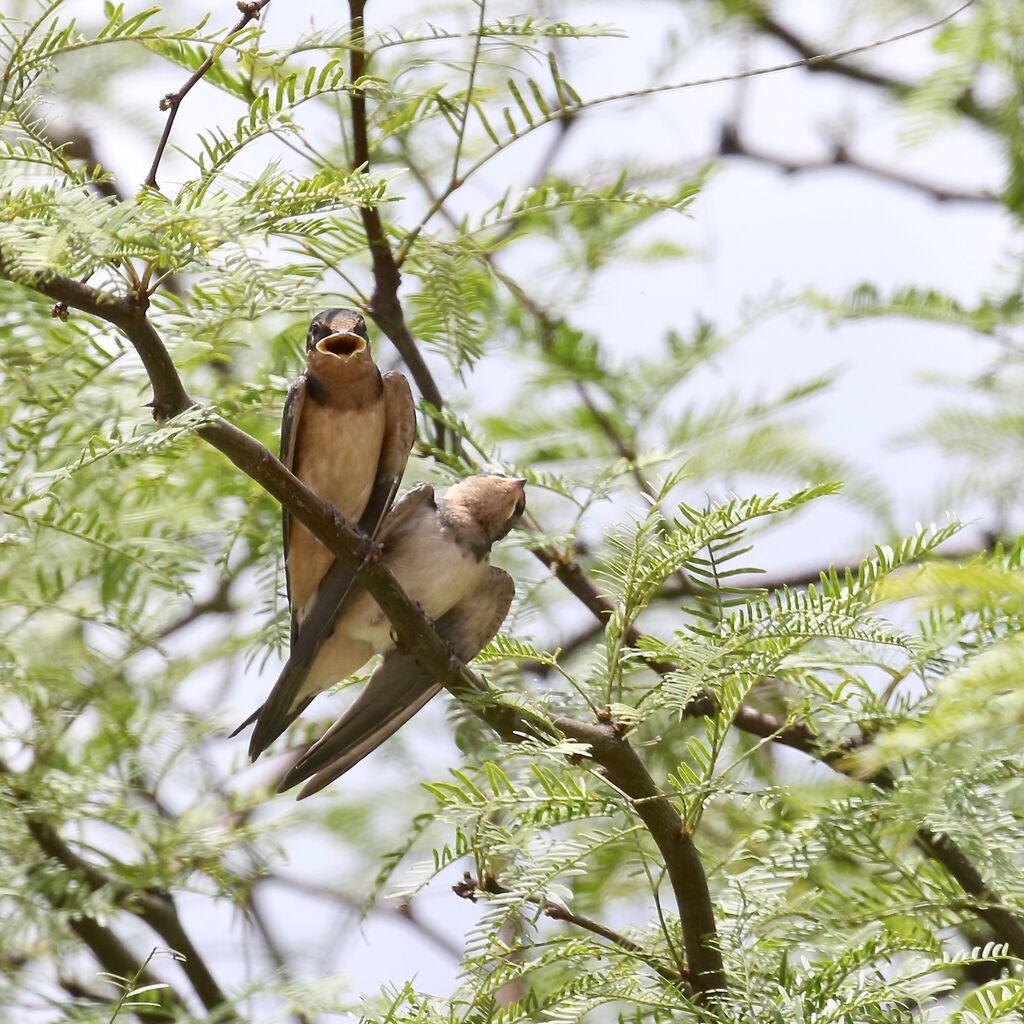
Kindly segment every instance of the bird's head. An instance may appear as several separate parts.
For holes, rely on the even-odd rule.
[[[365,321],[361,315],[351,309],[335,308],[320,312],[313,318],[308,331],[306,345],[307,360],[311,365],[315,363],[325,369],[358,362],[372,362],[369,339]]]
[[[524,514],[526,504],[525,479],[493,475],[478,475],[468,477],[451,487],[446,494],[445,499],[449,506],[455,508],[477,524],[492,543],[506,536]]]

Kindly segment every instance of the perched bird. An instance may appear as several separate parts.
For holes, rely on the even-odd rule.
[[[436,695],[443,687],[408,654],[392,650],[385,657],[354,702],[320,740],[314,743],[278,786],[278,792],[284,792],[306,779],[310,780],[299,793],[300,800],[319,791],[345,773],[392,735]],[[493,638],[507,615],[515,590],[512,578],[497,567],[491,567],[480,585],[436,622],[436,630],[462,661],[469,662]]]
[[[284,464],[322,499],[332,504],[347,520],[374,536],[397,493],[415,436],[415,405],[406,378],[397,372],[381,375],[373,360],[365,322],[358,313],[344,308],[320,312],[311,322],[306,343],[307,369],[291,388],[285,405],[281,435],[281,458]],[[352,572],[335,563],[333,556],[301,523],[292,524],[287,509],[282,511],[286,578],[291,617],[291,651],[275,690],[298,687],[352,582]],[[257,720],[249,752],[255,756],[275,738],[268,723],[280,719],[280,709],[262,706],[234,732]]]
[[[400,373],[382,375],[373,360],[365,322],[359,314],[349,309],[331,309],[317,314],[311,322],[306,343],[307,370],[290,389],[285,405],[281,435],[281,458],[285,465],[321,499],[332,504],[345,519],[373,533],[392,502],[405,467],[415,434],[415,407],[407,381]],[[292,617],[292,643],[310,608],[318,586],[333,561],[333,556],[300,522],[292,525],[286,509],[283,518],[286,577]]]
[[[487,564],[492,544],[506,535],[525,510],[525,481],[497,476],[471,476],[451,487],[443,498],[435,498],[432,486],[420,484],[394,505],[379,532],[382,558],[406,593],[436,622],[479,590],[486,598],[497,591]],[[258,725],[269,743],[280,734],[317,694],[359,670],[373,655],[394,650],[390,622],[370,594],[356,584],[346,598],[333,606],[339,611],[333,623],[323,629],[305,672],[280,678],[260,714]],[[412,715],[426,700],[414,699],[415,706],[404,713],[408,690],[400,683],[392,693],[396,673],[389,670],[363,703],[360,722],[369,743],[359,756],[364,756]],[[462,642],[462,627],[452,633],[455,644]],[[483,634],[474,618],[472,633]],[[322,612],[315,606],[310,623]],[[349,716],[344,716],[334,729],[339,729]]]

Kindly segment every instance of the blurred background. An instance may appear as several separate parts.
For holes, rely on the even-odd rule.
[[[805,584],[828,566],[856,562],[877,544],[952,513],[970,523],[949,545],[958,553],[982,549],[1019,528],[1016,300],[1020,287],[1019,202],[1013,186],[1020,134],[1013,116],[1016,5],[980,4],[938,28],[809,67],[657,91],[661,86],[729,76],[884,39],[943,18],[952,2],[667,0],[628,5],[588,1],[531,5],[488,2],[486,21],[524,16],[594,28],[580,39],[558,32],[521,42],[485,41],[477,83],[491,103],[509,76],[545,78],[549,53],[581,98],[638,91],[529,133],[471,176],[426,226],[441,239],[538,184],[637,189],[665,196],[698,185],[688,203],[603,220],[583,206],[564,217],[522,216],[490,256],[498,298],[466,276],[485,295],[470,312],[470,356],[437,327],[437,309],[410,299],[412,323],[449,409],[481,432],[493,464],[576,481],[621,462],[623,436],[653,478],[689,459],[691,474],[677,492],[697,507],[713,497],[842,478],[846,488],[757,537],[747,561],[773,583]],[[460,871],[447,871],[408,901],[394,899],[430,846],[416,847],[433,799],[417,785],[455,766],[474,729],[440,697],[388,745],[308,805],[266,795],[301,735],[252,768],[227,732],[262,698],[283,662],[284,615],[275,513],[269,498],[243,512],[244,496],[220,495],[221,532],[209,507],[186,593],[167,600],[153,621],[161,646],[132,656],[130,678],[173,677],[175,735],[159,739],[154,812],[197,836],[244,821],[252,839],[224,852],[231,870],[263,879],[242,900],[207,879],[178,897],[182,921],[224,985],[238,992],[263,972],[360,996],[414,979],[418,989],[443,995],[456,986],[463,937],[479,910],[450,893]],[[286,383],[300,371],[299,341],[316,308],[356,303],[371,289],[357,239],[340,275],[328,271],[235,304],[231,318],[196,313],[201,328],[190,338],[186,313],[157,304],[194,394],[218,404],[273,447]],[[186,71],[158,47],[120,45],[62,53],[36,108],[45,135],[110,173],[109,188],[131,197],[145,177],[164,119],[157,102],[181,85]],[[368,4],[367,37],[391,42],[376,53],[371,73],[414,90],[462,81],[481,9],[474,2]],[[351,164],[343,95],[311,103],[234,158],[237,180],[274,170]],[[424,215],[452,160],[428,127],[408,132],[397,116],[393,135],[378,122],[372,169],[388,179],[387,219],[405,232]],[[515,572],[520,594],[507,631],[586,665],[590,622],[517,542],[497,560]],[[531,486],[530,504],[547,531],[586,556],[645,502],[617,469],[602,488]],[[349,30],[343,6],[296,0],[263,11],[259,48],[303,66],[324,61]],[[245,107],[226,90],[204,80],[183,102],[158,179],[168,197],[192,178],[201,134],[233,130]],[[619,430],[618,441],[566,391],[572,361],[555,351],[569,334],[597,351],[593,396]],[[220,31],[237,17],[233,4],[179,0],[156,19],[177,29],[210,17],[206,31]],[[53,1010],[25,990],[7,995],[9,1020],[53,1020]],[[247,250],[262,265],[291,261],[302,244],[271,237]],[[88,35],[104,22],[103,4],[81,0],[59,6]],[[141,379],[125,367],[125,435],[138,428]],[[7,46],[40,5],[6,0]],[[118,649],[119,638],[86,625],[80,642],[102,656]],[[205,284],[202,271],[184,271],[168,284],[183,295]],[[431,292],[431,279],[410,266],[404,296]],[[398,353],[371,327],[380,364],[400,367]],[[252,1020],[273,1020],[274,999],[256,996]],[[407,479],[446,480],[426,457]],[[467,163],[487,145],[478,125],[465,142]],[[41,993],[58,991],[43,960],[34,979]],[[614,910],[621,924],[637,916],[627,893]],[[219,456],[197,454],[213,488]],[[140,950],[150,942],[138,923],[123,933]],[[540,672],[523,678],[526,690],[551,684]]]

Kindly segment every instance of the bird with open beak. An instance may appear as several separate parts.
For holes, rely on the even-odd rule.
[[[515,588],[505,573],[488,565],[492,545],[510,532],[525,510],[525,480],[497,476],[471,476],[451,487],[443,497],[436,497],[431,486],[421,483],[396,503],[386,518],[379,534],[383,560],[407,595],[432,619],[459,656],[470,660],[494,634],[507,612]],[[356,583],[298,686],[272,693],[261,714],[261,723],[271,707],[275,710],[266,732],[271,742],[318,693],[358,671],[375,653],[387,655],[357,700],[288,775],[285,788],[315,774],[321,779],[320,788],[364,757],[398,729],[438,691],[440,684],[418,669],[410,658],[396,651],[389,620],[371,595]]]
[[[398,373],[381,374],[373,360],[366,325],[361,315],[349,309],[332,309],[319,313],[311,322],[306,343],[307,370],[290,389],[284,412],[281,436],[282,461],[301,481],[349,521],[374,534],[397,491],[415,435],[415,407],[406,378]],[[286,510],[283,519],[286,575],[292,618],[292,641],[310,609],[317,588],[334,559],[332,554],[300,523],[292,524]]]
[[[360,314],[348,309],[329,309],[313,317],[306,339],[306,370],[290,389],[285,406],[281,435],[281,461],[321,499],[332,504],[344,518],[372,536],[376,534],[397,493],[415,436],[415,406],[406,377],[398,373],[381,374],[373,360],[366,324]],[[351,585],[354,576],[300,523],[292,523],[287,508],[283,512],[284,557],[291,626],[291,652],[274,692],[298,690]],[[236,732],[256,720],[250,752],[259,753],[272,739],[270,721],[277,721],[278,710],[262,706]]]

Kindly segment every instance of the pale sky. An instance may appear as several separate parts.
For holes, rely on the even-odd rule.
[[[571,311],[576,324],[604,332],[625,318],[637,345],[701,314],[727,328],[740,324],[749,305],[815,288],[839,298],[860,282],[873,281],[883,291],[906,285],[942,290],[971,302],[1001,287],[1020,238],[999,205],[944,204],[846,169],[790,178],[763,166],[735,161],[718,172],[685,217],[662,216],[653,230],[698,253],[692,261],[618,268],[602,275],[587,302]],[[737,389],[751,395],[777,394],[794,382],[841,367],[838,385],[803,409],[819,439],[878,477],[892,496],[899,526],[932,519],[950,468],[933,449],[893,443],[916,429],[945,394],[920,379],[921,368],[939,366],[949,375],[970,376],[994,356],[994,345],[954,328],[897,321],[870,321],[831,330],[822,317],[795,310],[767,320],[728,358],[698,374],[693,386],[712,404],[716,393]],[[745,89],[743,128],[748,142],[801,159],[823,155],[823,139],[842,126],[856,154],[947,186],[999,189],[1002,157],[980,132],[967,126],[911,148],[906,141],[916,123],[881,101],[871,89],[831,77],[791,71],[751,81],[692,89],[586,115],[560,159],[558,170],[583,176],[624,151],[658,164],[676,162],[688,170],[714,147],[719,125]],[[374,993],[382,983],[413,979],[419,988],[441,994],[453,988],[459,965],[400,921],[374,914],[360,926],[317,901],[275,889],[265,908],[290,947],[308,951],[311,977],[331,968],[349,975],[352,991]],[[647,83],[673,27],[685,40],[697,35],[685,14],[696,5],[656,0],[630,5],[586,1],[565,5],[568,19],[623,25],[630,36],[562,46],[563,73],[584,97]],[[805,567],[858,555],[877,539],[877,524],[851,505],[832,501],[778,532],[758,550],[765,568]],[[338,857],[338,846],[313,829],[287,832],[285,873],[365,891],[373,874]],[[692,79],[790,59],[786,49],[761,41],[744,52],[731,36],[728,44],[701,43],[666,73],[666,80]],[[238,928],[221,934],[226,912],[211,913],[206,899],[184,898],[185,921],[225,981],[240,980],[245,961]],[[777,4],[779,18],[823,42],[867,41],[890,30],[869,22],[823,17],[821,3],[796,1]],[[537,139],[490,167],[460,199],[468,209],[528,180],[545,140]],[[215,91],[202,85],[190,95],[175,126],[174,141],[187,147],[197,127],[232,123],[240,112]],[[438,704],[409,726],[423,771],[440,778],[455,758]],[[157,130],[156,99],[182,82],[181,70],[155,64],[150,72],[131,74],[124,101]],[[416,901],[419,913],[457,941],[475,908],[450,894],[448,883],[438,882]],[[106,159],[124,181],[141,181],[152,151],[119,128],[100,137]],[[344,793],[401,783],[408,775],[376,755],[323,795],[343,803]],[[933,65],[926,41],[917,37],[861,59],[918,78]],[[345,5],[292,0],[284,12],[272,3],[269,24],[275,39],[284,40],[315,13],[321,27]],[[444,7],[404,2],[369,5],[369,17],[406,25]],[[484,362],[473,391],[500,392],[500,377]],[[278,664],[270,663],[262,677],[245,681],[251,694],[272,681]],[[316,960],[329,937],[344,939],[325,965]],[[161,179],[172,182],[183,166],[169,153]],[[293,813],[289,798],[277,798],[268,814]],[[206,3],[176,3],[174,12],[205,10]],[[395,842],[405,835],[405,822],[395,820]],[[469,20],[475,9],[467,2],[459,5]],[[241,763],[244,742],[232,752]],[[515,267],[528,280],[530,266]],[[82,1],[83,12],[101,5]]]

